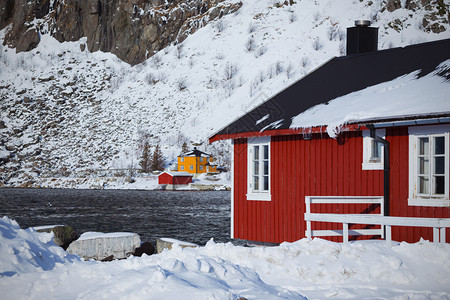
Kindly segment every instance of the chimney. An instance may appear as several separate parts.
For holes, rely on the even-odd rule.
[[[347,28],[347,55],[357,54],[367,52],[377,51],[378,37],[378,28],[370,27],[371,22],[367,20],[357,20],[354,27]]]

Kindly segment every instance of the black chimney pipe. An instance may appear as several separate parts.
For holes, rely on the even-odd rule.
[[[347,55],[357,54],[362,53],[368,52],[377,51],[378,39],[378,28],[373,27],[369,27],[371,22],[367,20],[357,20],[354,27],[347,28]]]

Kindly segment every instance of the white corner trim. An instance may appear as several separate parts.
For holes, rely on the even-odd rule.
[[[418,168],[416,159],[417,153],[417,141],[418,137],[423,136],[444,135],[446,140],[447,147],[450,139],[450,124],[444,124],[440,125],[416,126],[408,128],[409,140],[409,177],[408,190],[409,188],[408,206],[438,207],[450,207],[449,188],[448,183],[449,173],[449,149],[447,148],[445,158],[445,165],[447,166],[445,170],[445,184],[447,184],[445,188],[445,193],[441,198],[433,197],[422,198],[424,197],[416,194],[416,173]]]
[[[383,170],[384,168],[384,163],[382,163],[376,162],[378,163],[363,162],[362,165],[362,170]]]
[[[270,143],[271,139],[271,136],[263,136],[261,137],[254,137],[248,138],[247,143],[250,144],[266,144]]]
[[[434,207],[450,207],[450,200],[446,199],[427,199],[419,198],[413,199],[409,198],[408,201],[408,206],[415,206]]]
[[[267,201],[271,201],[271,195],[268,193],[248,193],[247,195],[246,193],[247,200]]]
[[[368,130],[364,130],[362,131],[363,141],[363,157],[362,170],[383,170],[384,168],[384,147],[381,148],[381,160],[378,162],[370,162],[370,158],[371,144],[372,139],[370,136],[370,131]],[[377,129],[376,131],[376,135],[385,138],[386,133],[386,129]]]
[[[271,136],[264,136],[260,137],[249,138],[247,141],[247,191],[246,198],[247,200],[264,201],[271,201],[271,159],[271,149],[270,145],[271,141]],[[255,145],[268,145],[269,153],[269,191],[253,191],[251,186],[252,182],[252,157],[251,148]]]

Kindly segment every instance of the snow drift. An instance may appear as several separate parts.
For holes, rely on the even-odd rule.
[[[450,244],[433,244],[423,240],[416,244],[400,243],[387,244],[383,241],[364,241],[341,244],[319,239],[309,240],[305,239],[292,243],[284,243],[277,247],[264,247],[252,248],[216,243],[211,240],[203,247],[184,249],[175,244],[171,251],[166,250],[157,255],[130,258],[106,263],[79,260],[69,256],[62,250],[47,242],[51,235],[20,229],[16,222],[5,217],[1,219],[0,254],[0,292],[3,299],[94,299],[105,298],[128,299],[235,299],[242,297],[249,299],[322,299],[330,297],[337,299],[448,299],[450,295]]]

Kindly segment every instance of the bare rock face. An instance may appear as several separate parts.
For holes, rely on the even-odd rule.
[[[440,33],[446,30],[442,24],[446,24],[450,23],[450,5],[443,0],[408,0],[404,1],[398,0],[385,0],[383,5],[385,6],[382,10],[386,9],[387,11],[392,12],[398,9],[402,8],[410,10],[414,12],[419,9],[424,9],[426,12],[422,21],[422,26],[424,31],[427,32]],[[402,26],[401,21],[397,19],[387,25],[398,31]]]
[[[40,33],[49,33],[59,41],[75,41],[87,36],[87,45],[89,52],[98,51],[111,52],[130,64],[136,64],[143,61],[171,43],[180,43],[190,34],[213,20],[234,12],[242,6],[241,2],[232,3],[221,0],[190,0],[186,1],[176,0],[167,1],[157,0],[148,1],[138,0],[82,0],[78,1],[48,0],[0,0],[0,29],[11,24],[3,43],[16,48],[18,52],[31,50],[39,43]]]

